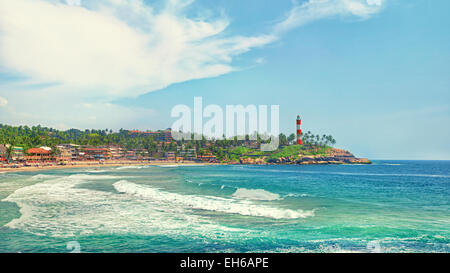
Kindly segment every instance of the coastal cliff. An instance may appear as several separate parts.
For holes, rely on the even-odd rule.
[[[285,156],[281,153],[270,156],[247,156],[240,158],[239,163],[242,164],[251,164],[255,165],[272,164],[287,164],[309,165],[332,164],[370,164],[372,163],[369,159],[365,158],[358,158],[348,151],[342,149],[330,148],[322,152],[315,154],[305,154],[304,150],[299,150],[289,155]]]

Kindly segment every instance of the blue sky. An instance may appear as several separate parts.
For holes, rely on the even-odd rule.
[[[332,134],[338,141],[337,146],[350,150],[359,156],[381,159],[450,159],[450,38],[448,34],[450,2],[445,0],[384,0],[274,1],[265,0],[167,1],[56,1],[0,0],[0,9],[8,15],[0,19],[0,123],[54,126],[58,128],[99,128],[156,129],[169,127],[175,121],[170,116],[171,108],[177,104],[193,105],[194,96],[202,96],[205,104],[253,104],[280,105],[280,130],[288,135],[295,131],[295,115],[302,114],[303,128],[321,134]],[[24,17],[12,16],[20,11]]]

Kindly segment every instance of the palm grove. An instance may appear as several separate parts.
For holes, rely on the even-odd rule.
[[[248,154],[259,155],[268,155],[266,152],[260,152],[255,146],[265,142],[258,134],[255,141],[251,141],[248,135],[242,138],[235,137],[230,139],[208,139],[202,135],[201,140],[185,141],[157,142],[153,137],[144,135],[133,135],[127,130],[121,129],[115,133],[111,129],[95,130],[96,129],[86,130],[71,129],[65,131],[39,126],[27,127],[29,126],[12,126],[0,124],[0,144],[8,144],[9,151],[13,145],[22,147],[26,150],[30,148],[44,146],[54,148],[53,153],[58,153],[56,146],[62,144],[73,144],[96,147],[113,144],[117,144],[128,150],[147,150],[151,156],[158,157],[164,155],[165,152],[173,152],[177,153],[182,149],[194,149],[198,155],[210,153],[215,155],[221,161],[237,160],[240,156]],[[304,143],[303,149],[309,149],[316,152],[337,144],[335,140],[331,135],[314,135],[309,131],[301,136]],[[296,134],[287,135],[279,134],[279,142],[281,147],[294,144],[296,139]],[[250,142],[253,142],[252,148],[241,148]]]

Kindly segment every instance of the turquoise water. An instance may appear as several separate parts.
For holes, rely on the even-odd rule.
[[[450,252],[450,161],[377,161],[372,165],[288,166],[156,166],[112,167],[101,169],[73,169],[28,173],[0,174],[0,252],[70,252],[67,248],[68,243],[76,241],[82,252],[374,252]]]

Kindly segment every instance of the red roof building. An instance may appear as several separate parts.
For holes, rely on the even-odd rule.
[[[46,150],[41,148],[31,148],[26,151],[26,160],[29,161],[51,161],[52,159],[51,151]]]
[[[51,153],[50,151],[40,148],[32,148],[26,151],[27,154],[46,155]]]

